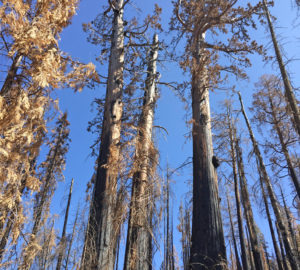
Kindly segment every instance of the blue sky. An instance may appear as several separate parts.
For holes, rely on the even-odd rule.
[[[60,202],[62,197],[67,194],[69,184],[72,177],[75,179],[71,213],[75,213],[78,202],[82,205],[85,196],[86,184],[90,179],[93,173],[94,159],[90,157],[90,146],[95,138],[86,131],[88,123],[96,113],[91,111],[91,104],[94,98],[103,96],[105,89],[102,85],[92,90],[87,88],[78,94],[69,89],[60,90],[56,92],[62,112],[68,110],[72,140],[67,158],[67,164],[65,172],[66,182],[59,184],[52,205],[52,211],[58,214],[62,214],[62,208]],[[160,89],[161,95],[157,105],[155,125],[165,127],[169,134],[155,128],[155,136],[160,152],[160,166],[166,169],[166,162],[172,168],[176,168],[187,158],[192,156],[191,140],[185,138],[189,131],[186,121],[186,114],[184,106],[171,90],[165,87]],[[64,30],[61,36],[60,46],[62,50],[68,53],[74,58],[84,62],[94,62],[98,70],[106,70],[106,66],[100,66],[94,61],[98,53],[97,47],[86,42],[87,35],[82,31],[82,24],[93,20],[102,9],[102,4],[107,1],[86,0],[80,2],[79,9],[70,26]],[[297,15],[297,10],[291,7],[290,1],[276,1],[275,7],[270,10],[272,14],[278,18],[276,32],[281,36],[280,40],[285,52],[287,59],[296,59],[300,57],[300,26],[296,19]],[[247,107],[251,104],[251,96],[253,92],[253,83],[257,81],[258,77],[265,73],[274,73],[279,75],[276,63],[272,65],[262,63],[261,58],[256,56],[252,58],[253,65],[248,72],[251,81],[242,81],[230,80],[228,86],[235,85],[242,93]],[[192,171],[190,166],[179,175],[174,174],[172,178],[174,182],[173,188],[174,198],[174,226],[176,226],[178,220],[177,216],[180,200],[187,189],[186,179],[192,179]],[[162,81],[180,81],[186,78],[174,63],[165,63],[165,68],[160,70]],[[169,20],[172,10],[171,1],[163,0],[159,4],[162,8],[162,19],[163,27],[167,30]],[[259,43],[266,45],[272,49],[269,39],[269,34],[262,26],[258,26],[259,30],[253,33],[253,38]],[[294,85],[299,87],[300,79],[299,75],[300,65],[298,60],[289,63],[288,68]],[[219,112],[221,99],[226,98],[227,94],[221,91],[217,91],[211,94],[211,106],[212,112]],[[150,0],[146,1],[136,1],[143,11],[140,16],[152,10],[156,1]],[[262,216],[256,213],[257,220],[263,232],[270,240],[268,230]],[[176,249],[180,253],[179,240],[179,235],[174,227]],[[170,38],[164,34],[161,34],[160,39]],[[250,143],[247,150],[251,149]],[[159,267],[157,263],[155,270]]]

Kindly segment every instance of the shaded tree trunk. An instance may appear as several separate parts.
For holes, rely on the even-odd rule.
[[[245,226],[246,233],[247,239],[248,251],[249,259],[251,267],[251,269],[255,269],[255,266],[253,258],[253,254],[252,250],[253,250],[249,235],[249,231],[247,226]]]
[[[265,8],[265,13],[268,23],[269,29],[271,34],[272,42],[274,47],[276,58],[277,61],[280,69],[281,75],[284,85],[285,91],[285,95],[288,102],[292,111],[295,129],[298,133],[300,137],[300,117],[299,110],[296,98],[287,73],[285,66],[277,40],[271,19],[266,0],[263,0],[264,10]]]
[[[56,270],[60,270],[61,268],[62,261],[65,254],[66,244],[66,228],[68,220],[69,211],[72,194],[74,179],[72,179],[68,198],[66,211],[64,221],[62,233],[61,240],[59,244],[60,247],[60,251],[58,257],[57,263]]]
[[[114,269],[116,241],[117,235],[115,235],[114,228],[113,212],[117,188],[118,165],[120,150],[119,140],[120,142],[121,120],[123,107],[122,98],[124,59],[124,29],[123,12],[124,0],[115,0],[113,8],[113,20],[108,75],[102,129],[100,151],[98,159],[97,169],[93,195],[90,208],[90,212],[83,253],[81,269],[92,270],[90,269],[112,270]]]
[[[148,175],[150,163],[150,153],[152,145],[152,131],[154,116],[154,110],[157,98],[156,87],[156,63],[158,55],[158,36],[154,35],[152,47],[149,59],[145,89],[144,102],[140,118],[137,138],[134,174],[132,182],[132,192],[128,225],[128,229],[125,256],[124,270],[146,270],[151,268],[152,261],[149,261],[149,234],[148,205],[150,202],[150,186],[149,175]]]
[[[275,223],[277,231],[279,244],[280,246],[281,253],[283,264],[285,270],[291,270],[291,269],[288,262],[285,252],[284,247],[282,241],[282,236],[280,232],[280,229],[279,229],[277,221]]]
[[[190,266],[192,270],[209,269],[224,269],[226,266],[226,250],[224,240],[223,229],[219,204],[218,187],[216,171],[212,163],[213,155],[210,112],[208,84],[207,83],[207,73],[203,64],[201,53],[202,53],[201,44],[204,39],[204,34],[203,37],[197,37],[197,46],[193,53],[194,68],[192,70],[192,87],[191,91],[192,101],[192,108],[193,126],[192,130],[193,146],[193,205],[192,228],[192,243],[190,255]]]
[[[286,252],[290,263],[293,269],[294,270],[300,269],[300,266],[298,261],[298,257],[295,253],[290,239],[288,235],[288,231],[285,223],[284,222],[280,207],[272,186],[271,182],[267,173],[266,168],[264,164],[262,156],[259,149],[251,127],[249,121],[245,112],[243,104],[240,93],[238,93],[242,112],[246,122],[252,143],[253,144],[254,152],[256,156],[259,163],[259,170],[266,185],[270,199],[278,224],[279,228],[281,232]]]

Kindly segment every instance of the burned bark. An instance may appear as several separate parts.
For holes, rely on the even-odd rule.
[[[134,163],[135,169],[132,182],[132,192],[128,225],[128,231],[125,255],[124,270],[144,270],[151,269],[152,261],[149,261],[149,235],[151,232],[149,231],[148,208],[150,201],[149,185],[151,185],[149,180],[150,176],[148,175],[150,163],[150,154],[152,143],[152,131],[154,116],[154,110],[157,98],[156,87],[156,63],[158,55],[158,36],[154,34],[153,42],[149,59],[143,106],[138,128],[135,162]]]
[[[124,4],[124,0],[116,0],[111,8],[113,9],[113,29],[111,37],[111,43],[105,104],[102,128],[100,151],[98,159],[96,178],[94,188],[93,195],[90,208],[90,212],[83,253],[81,269],[91,270],[89,269],[114,270],[116,241],[117,235],[115,235],[114,228],[113,212],[117,187],[118,165],[120,151],[120,147],[119,143],[120,139],[122,111],[123,109],[122,97],[123,81],[124,59],[124,23],[123,18]]]

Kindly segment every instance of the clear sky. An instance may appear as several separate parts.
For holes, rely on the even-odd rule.
[[[58,189],[54,197],[52,211],[62,216],[62,210],[60,202],[61,198],[67,194],[67,188],[72,177],[75,179],[73,200],[71,213],[75,213],[78,202],[82,205],[85,197],[86,184],[90,179],[94,171],[94,158],[90,158],[90,147],[95,138],[86,131],[89,122],[96,113],[91,111],[91,104],[94,98],[102,96],[105,90],[102,85],[93,90],[85,89],[80,93],[74,93],[71,89],[57,90],[57,96],[60,100],[60,107],[62,111],[67,110],[70,123],[71,135],[72,140],[67,158],[67,164],[65,174],[66,182],[58,184]],[[184,138],[189,132],[189,128],[186,123],[189,117],[184,110],[184,106],[169,88],[160,88],[161,96],[157,105],[155,125],[165,127],[169,134],[155,128],[155,135],[160,153],[160,167],[165,169],[168,161],[170,168],[176,168],[187,158],[192,156],[191,140]],[[82,23],[86,23],[94,19],[102,10],[102,5],[107,1],[85,0],[80,2],[79,8],[72,24],[61,35],[60,47],[64,51],[83,62],[93,62],[102,73],[108,68],[101,66],[94,61],[98,53],[97,47],[88,43],[86,39],[87,35],[82,31]],[[281,36],[280,40],[284,48],[285,56],[289,59],[295,59],[288,66],[294,86],[299,86],[300,80],[299,76],[300,70],[299,60],[300,54],[299,46],[300,28],[297,18],[297,10],[291,6],[290,1],[276,1],[275,7],[270,10],[272,14],[278,18],[276,32]],[[253,57],[253,67],[249,69],[250,81],[240,81],[230,80],[227,86],[236,85],[237,89],[241,91],[247,107],[251,104],[251,96],[253,92],[253,84],[263,73],[272,73],[279,74],[276,64],[263,64],[260,57]],[[174,182],[172,188],[174,195],[174,227],[178,222],[178,207],[183,194],[188,191],[186,181],[192,178],[192,171],[190,166],[178,175],[174,174],[172,178]],[[165,63],[165,68],[159,67],[162,81],[180,81],[186,78],[175,64]],[[162,0],[159,4],[162,8],[162,19],[163,27],[167,30],[172,9],[170,0]],[[258,24],[259,30],[253,34],[253,38],[259,43],[266,45],[270,48],[269,35],[263,27]],[[211,106],[212,112],[218,112],[220,106],[219,101],[227,97],[225,92],[218,91],[211,94]],[[145,1],[141,0],[136,3],[142,9],[141,18],[147,12],[152,11],[155,1],[151,0]],[[258,222],[264,234],[268,236],[268,230],[261,215],[256,214]],[[179,235],[176,229],[174,228],[176,248],[180,254]],[[166,34],[161,34],[159,39],[170,39]],[[160,268],[157,263],[155,269]],[[247,150],[251,149],[250,143]]]

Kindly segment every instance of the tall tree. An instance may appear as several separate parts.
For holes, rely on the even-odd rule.
[[[253,96],[252,110],[254,111],[254,119],[258,126],[264,126],[264,135],[268,134],[268,138],[266,138],[265,149],[272,154],[271,155],[270,159],[278,169],[279,173],[287,167],[291,179],[298,196],[300,199],[300,185],[297,173],[295,169],[295,165],[292,159],[290,149],[295,149],[299,146],[298,139],[290,122],[289,116],[290,110],[287,106],[282,92],[282,83],[279,78],[273,75],[263,75],[256,85],[258,91]],[[266,128],[270,126],[270,131]],[[273,140],[267,139],[272,138]]]
[[[23,249],[22,253],[23,259],[21,264],[18,269],[29,270],[38,251],[38,234],[48,213],[52,196],[56,187],[56,183],[59,179],[63,179],[62,172],[65,166],[65,156],[69,147],[69,123],[65,112],[58,120],[56,130],[53,136],[52,140],[49,144],[50,149],[45,161],[41,166],[43,168],[41,176],[41,189],[35,199],[36,201],[33,216],[33,227],[30,236]]]
[[[99,155],[97,161],[97,169],[92,200],[91,201],[90,211],[84,249],[82,257],[82,269],[113,269],[115,260],[115,250],[118,231],[114,231],[113,209],[114,209],[117,190],[117,180],[120,170],[121,126],[122,128],[123,105],[124,67],[126,65],[127,74],[131,74],[132,80],[135,84],[138,76],[135,70],[136,58],[140,55],[138,51],[141,46],[135,42],[144,34],[150,25],[156,25],[158,18],[156,15],[148,16],[145,20],[143,25],[138,25],[135,19],[128,21],[123,21],[124,7],[128,4],[129,0],[115,0],[113,1],[108,1],[108,9],[101,14],[91,23],[84,26],[85,30],[90,32],[89,40],[94,44],[102,46],[103,50],[99,61],[108,60],[108,71],[106,83],[106,92],[101,129],[100,146]],[[131,83],[125,91],[130,91]],[[124,44],[125,36],[127,41],[126,46]],[[124,58],[128,60],[124,64]],[[158,6],[155,11],[159,11]],[[90,252],[86,252],[88,247]],[[132,50],[131,53],[127,50]]]
[[[150,153],[153,142],[152,141],[152,131],[154,116],[154,110],[157,98],[156,85],[156,65],[158,54],[158,36],[154,35],[151,51],[148,60],[148,64],[147,77],[145,85],[145,92],[142,109],[138,129],[134,169],[132,184],[132,193],[130,207],[126,248],[125,256],[124,269],[129,270],[136,270],[149,269],[153,263],[149,259],[149,244],[148,237],[149,233],[148,214],[148,207],[150,197],[149,188],[151,185],[150,178],[152,178],[148,175],[150,163]]]
[[[199,1],[193,0],[179,0],[174,3],[174,13],[171,23],[171,30],[176,30],[179,37],[175,40],[176,44],[185,36],[187,41],[181,63],[182,68],[191,73],[192,124],[193,150],[193,196],[192,241],[190,263],[191,269],[224,269],[226,264],[226,253],[219,205],[217,179],[216,172],[212,162],[213,156],[209,99],[209,90],[220,83],[221,71],[227,70],[239,75],[244,75],[241,69],[234,64],[224,67],[218,62],[219,54],[223,53],[235,56],[238,63],[244,66],[250,64],[246,56],[247,52],[252,52],[260,50],[255,42],[249,43],[249,38],[246,27],[251,21],[252,12],[257,11],[258,6],[253,7],[249,4],[245,8],[236,5],[237,0],[221,0],[213,1],[203,0]],[[212,45],[204,39],[207,32],[211,32],[214,37]],[[216,39],[218,34],[227,35],[228,44]]]
[[[265,15],[267,19],[269,30],[271,34],[272,41],[276,57],[276,59],[280,69],[282,80],[284,84],[285,94],[287,101],[288,102],[292,112],[292,117],[294,126],[300,137],[300,116],[298,104],[286,69],[285,66],[282,56],[274,29],[271,18],[268,8],[267,1],[263,0],[263,4],[265,12]]]
[[[241,107],[241,110],[248,128],[248,129],[253,146],[256,157],[258,161],[259,166],[259,170],[262,175],[263,180],[267,188],[270,199],[276,218],[278,225],[282,235],[284,244],[287,254],[290,263],[293,269],[300,269],[299,259],[297,255],[293,249],[293,246],[290,238],[289,237],[288,230],[283,218],[282,212],[274,191],[265,166],[261,153],[259,149],[258,144],[255,138],[251,127],[249,121],[245,112],[244,107],[240,93],[238,93]]]

